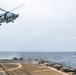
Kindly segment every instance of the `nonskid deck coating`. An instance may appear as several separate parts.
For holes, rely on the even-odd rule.
[[[50,67],[45,66],[41,65],[34,61],[30,60],[29,61],[27,60],[7,60],[5,61],[1,61],[0,64],[2,64],[3,63],[6,70],[6,71],[3,70],[1,71],[5,73],[3,74],[2,72],[2,74],[0,74],[1,75],[7,74],[5,75],[70,75],[65,73]],[[12,63],[14,65],[15,63],[15,65],[13,68]],[[11,67],[11,65],[12,66],[12,70]],[[11,63],[11,64],[10,65],[10,63]],[[8,65],[7,66],[7,64],[8,64]],[[21,66],[20,67],[20,65],[21,65]],[[7,67],[7,68],[6,69],[6,67]],[[16,69],[15,70],[15,68],[16,68]]]

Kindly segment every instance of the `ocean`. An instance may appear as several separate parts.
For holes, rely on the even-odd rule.
[[[19,58],[22,57],[25,59],[41,59],[50,61],[64,64],[65,65],[70,66],[75,68],[76,66],[76,57],[75,52],[0,52],[0,59],[13,59],[15,57]]]

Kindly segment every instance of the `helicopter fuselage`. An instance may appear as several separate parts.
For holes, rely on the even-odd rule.
[[[15,22],[14,21],[17,17],[18,19],[19,14],[15,14],[11,12],[7,12],[7,13],[0,14],[0,24],[3,23]]]

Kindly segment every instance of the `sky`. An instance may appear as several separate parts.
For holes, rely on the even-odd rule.
[[[20,17],[13,22],[15,23],[7,23],[9,24],[3,23],[2,26],[0,28],[0,51],[17,51],[22,52],[20,51],[29,52],[33,52],[31,51],[40,52],[55,52],[72,51],[76,51],[76,0],[1,0],[0,3],[0,8],[2,8],[9,11],[17,6],[22,3],[25,4],[25,7],[19,9],[12,12],[18,14],[19,12]],[[0,11],[0,14],[5,12]]]

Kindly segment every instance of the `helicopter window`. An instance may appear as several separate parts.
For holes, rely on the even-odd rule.
[[[2,16],[1,19],[4,19],[4,16]]]

